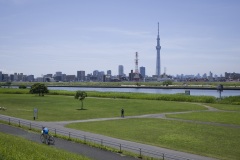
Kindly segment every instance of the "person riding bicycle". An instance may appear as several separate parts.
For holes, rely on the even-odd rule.
[[[49,131],[47,127],[42,127],[42,129],[41,133],[43,134],[44,138],[44,142],[45,144],[48,137],[48,133]]]

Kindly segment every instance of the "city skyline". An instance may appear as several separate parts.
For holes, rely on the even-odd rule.
[[[230,1],[220,0],[209,1],[205,0],[197,2],[197,1],[184,0],[180,2],[175,0],[167,1],[156,0],[148,1],[126,1],[126,0],[115,2],[109,0],[97,1],[93,0],[87,1],[78,1],[74,0],[70,2],[59,0],[48,1],[46,0],[37,1],[25,0],[0,0],[0,27],[1,31],[0,36],[0,71],[10,74],[17,73],[23,73],[29,75],[33,74],[37,77],[50,73],[54,73],[61,70],[64,73],[76,75],[76,71],[83,70],[87,73],[91,73],[95,70],[103,71],[112,70],[112,75],[117,75],[119,65],[123,65],[125,73],[128,73],[135,68],[134,59],[135,52],[139,52],[139,66],[146,66],[146,75],[150,76],[155,75],[156,69],[156,37],[157,35],[156,26],[159,21],[159,33],[161,40],[161,68],[166,68],[167,74],[174,75],[183,73],[184,75],[200,73],[202,75],[210,71],[217,75],[224,74],[224,72],[239,72],[240,34],[239,30],[240,26],[238,19],[240,12],[240,2],[234,0]]]

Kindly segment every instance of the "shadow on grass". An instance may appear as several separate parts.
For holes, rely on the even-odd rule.
[[[81,109],[75,109],[78,110],[86,110],[88,109],[83,109],[79,108]]]

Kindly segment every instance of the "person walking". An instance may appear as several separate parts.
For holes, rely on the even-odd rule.
[[[124,118],[124,109],[122,107],[121,112],[121,117]]]

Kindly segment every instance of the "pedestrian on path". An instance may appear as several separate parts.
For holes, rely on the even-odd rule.
[[[122,107],[121,113],[121,117],[124,118],[124,109]]]

